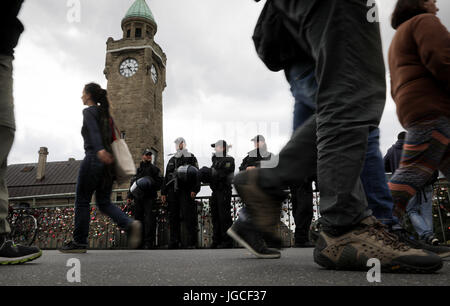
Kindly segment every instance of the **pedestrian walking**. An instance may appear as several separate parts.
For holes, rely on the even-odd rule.
[[[439,256],[408,247],[387,231],[384,225],[374,218],[368,205],[360,178],[370,132],[378,128],[386,99],[385,73],[379,25],[367,20],[367,2],[362,0],[341,1],[337,0],[325,1],[267,0],[262,16],[271,8],[277,16],[269,21],[278,21],[280,26],[265,28],[277,30],[271,37],[292,37],[287,48],[314,59],[316,79],[319,85],[316,97],[317,112],[299,128],[279,154],[278,165],[274,168],[252,169],[238,174],[234,181],[235,187],[249,210],[249,219],[234,223],[228,232],[236,240],[256,255],[263,258],[278,258],[280,253],[265,247],[257,237],[258,233],[275,236],[280,216],[280,206],[286,195],[283,191],[285,187],[300,182],[317,171],[320,194],[321,231],[314,250],[314,261],[321,266],[330,269],[367,270],[367,258],[378,258],[384,271],[403,271],[434,272],[443,266],[442,260]],[[273,44],[271,51],[285,45]],[[265,52],[262,57],[279,52]],[[261,57],[259,45],[257,40],[257,51]]]
[[[425,186],[436,170],[440,170],[450,180],[450,152],[449,148],[450,132],[450,34],[436,15],[438,11],[435,0],[398,0],[392,16],[392,27],[397,30],[389,50],[389,63],[391,79],[391,93],[397,107],[397,114],[400,122],[407,132],[399,168],[395,172],[389,183],[390,188],[394,201],[394,212],[400,219],[405,213],[410,199]]]
[[[89,83],[84,87],[81,100],[88,107],[83,110],[83,124],[81,132],[84,142],[85,155],[79,170],[76,188],[75,209],[75,224],[73,234],[73,240],[67,240],[59,250],[64,253],[86,253],[88,246],[89,227],[92,196],[95,192],[95,201],[100,211],[112,219],[121,229],[126,231],[128,238],[128,244],[130,248],[137,248],[141,242],[141,223],[128,217],[123,211],[111,202],[111,196],[114,177],[114,160],[111,147],[113,137],[111,125],[112,121],[109,110],[109,102],[107,96],[107,92],[95,83]]]
[[[14,50],[17,45],[21,34],[25,28],[17,17],[24,0],[11,0],[9,1],[1,1],[0,6],[2,25],[0,28],[0,131],[0,265],[9,264],[19,264],[35,260],[41,256],[42,252],[39,248],[17,245],[12,241],[8,239],[8,235],[11,229],[7,221],[9,197],[5,178],[7,167],[7,159],[13,143],[16,130],[14,112],[13,87],[13,70]]]

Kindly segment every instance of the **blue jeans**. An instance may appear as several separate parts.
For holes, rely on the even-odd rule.
[[[379,136],[380,132],[377,127],[368,135],[368,145],[363,168],[361,175],[361,180],[366,196],[369,208],[377,219],[387,225],[391,225],[397,223],[397,219],[392,215],[393,211],[393,202],[391,194],[387,184],[387,180],[385,175],[383,159],[379,147]],[[315,77],[315,64],[306,58],[304,61],[298,62],[290,67],[285,71],[287,79],[291,87],[291,92],[295,99],[293,126],[294,131],[315,113],[316,109],[315,100],[318,86]]]
[[[431,185],[428,185],[418,192],[409,202],[407,206],[406,211],[411,221],[413,226],[418,234],[420,239],[426,239],[433,236],[433,230],[432,207],[432,196],[433,190]]]
[[[111,218],[121,229],[126,229],[132,221],[121,209],[111,203],[112,186],[113,182],[105,182],[103,175],[105,169],[105,165],[99,161],[95,154],[87,154],[82,163],[79,170],[76,189],[75,210],[75,218],[74,241],[79,244],[87,244],[89,232],[90,214],[91,209],[90,204],[94,191],[96,198],[96,204],[100,211]]]

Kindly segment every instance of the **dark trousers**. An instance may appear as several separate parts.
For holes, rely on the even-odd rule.
[[[195,200],[191,198],[189,190],[184,190],[180,189],[176,192],[170,189],[168,196],[169,221],[170,225],[170,245],[178,245],[180,242],[183,247],[190,246],[196,246],[197,242],[197,228],[198,222],[197,209]],[[184,242],[181,238],[181,234],[182,224],[183,226],[183,230],[186,238]]]
[[[382,53],[380,32],[378,23],[369,23],[366,18],[368,8],[366,0],[331,0],[327,1],[315,0],[304,1],[292,0],[275,0],[274,4],[285,13],[287,26],[301,48],[300,54],[306,53],[315,61],[318,87],[316,99],[317,110],[315,115],[306,121],[304,125],[297,129],[289,142],[280,152],[278,165],[273,168],[260,169],[260,186],[270,193],[277,194],[287,186],[300,184],[317,170],[319,188],[321,197],[320,208],[324,228],[335,229],[344,229],[356,225],[363,219],[371,215],[360,179],[361,172],[366,152],[369,132],[378,126],[384,107],[386,95],[384,62]]]
[[[105,182],[103,174],[105,165],[100,162],[95,154],[90,155],[86,155],[80,166],[76,188],[75,211],[75,226],[73,234],[74,241],[80,244],[87,244],[89,232],[90,214],[91,209],[90,204],[92,197],[95,191],[96,204],[100,211],[111,218],[121,229],[126,229],[132,221],[122,210],[115,205],[111,203],[112,182]]]
[[[231,197],[232,193],[231,188],[225,188],[221,189],[213,189],[210,202],[212,220],[213,228],[213,235],[212,239],[214,244],[231,244],[232,242],[231,237],[228,236],[226,232],[232,225],[231,208]]]
[[[14,101],[13,103],[13,57],[11,56],[0,55],[0,235],[10,233],[10,228],[6,219],[8,214],[8,205],[9,197],[7,188],[7,184],[5,179],[7,167],[7,159],[14,140],[15,132]]]
[[[295,225],[295,243],[304,243],[309,241],[309,231],[313,216],[313,200],[312,181],[308,179],[306,182],[298,187],[291,187],[292,207],[292,211],[294,219]]]
[[[142,237],[143,237],[142,241],[144,246],[155,247],[155,243],[157,220],[156,203],[156,199],[148,198],[144,198],[135,201],[135,219],[141,221],[143,225],[143,233]]]

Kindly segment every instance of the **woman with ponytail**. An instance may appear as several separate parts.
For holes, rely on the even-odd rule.
[[[90,216],[90,201],[95,191],[96,203],[100,211],[108,216],[122,229],[126,230],[130,248],[137,248],[141,241],[141,222],[130,219],[125,213],[116,206],[111,203],[111,196],[114,177],[113,165],[114,161],[111,148],[112,138],[112,132],[110,123],[111,117],[109,111],[109,104],[106,90],[102,89],[99,84],[89,83],[84,88],[82,97],[83,105],[89,106],[83,110],[83,124],[81,132],[84,140],[85,157],[80,167],[77,181],[75,205],[75,226],[73,234],[73,240],[65,242],[60,251],[64,253],[84,253],[87,251]]]

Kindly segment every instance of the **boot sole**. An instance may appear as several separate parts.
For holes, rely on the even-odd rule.
[[[12,259],[4,258],[0,258],[0,265],[17,265],[32,261],[37,259],[42,256],[42,251],[38,251],[40,252],[34,254],[18,258]]]
[[[387,273],[408,273],[427,274],[435,272],[439,270],[444,266],[442,261],[433,266],[429,267],[421,267],[413,266],[402,263],[395,262],[389,265],[381,265],[381,271]],[[314,261],[319,265],[327,269],[332,270],[337,270],[360,271],[368,271],[369,267],[365,267],[361,266],[360,267],[350,266],[338,266],[327,257],[322,254],[316,248],[314,251]]]
[[[227,234],[240,244],[240,245],[244,247],[258,258],[267,259],[277,259],[281,257],[281,254],[262,254],[258,252],[254,249],[234,231],[231,228],[227,230]]]

